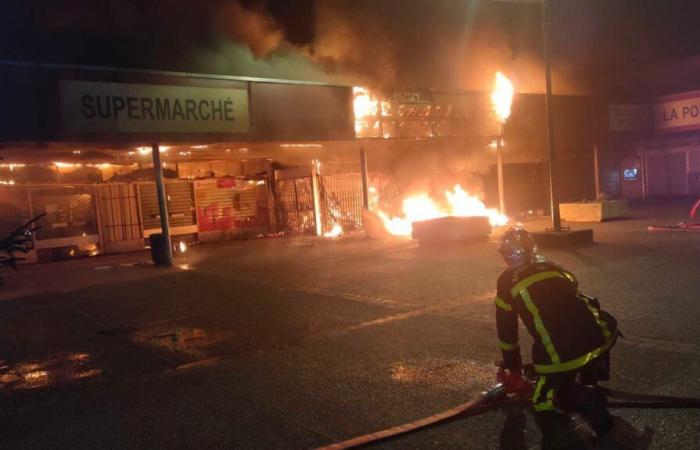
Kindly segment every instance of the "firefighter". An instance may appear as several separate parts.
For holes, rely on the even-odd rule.
[[[600,440],[606,435],[612,426],[613,420],[607,409],[607,396],[597,385],[598,381],[609,379],[609,351],[616,341],[618,334],[616,320],[601,308],[596,299],[579,293],[577,279],[572,273],[549,261],[539,254],[533,238],[526,230],[510,228],[502,237],[499,251],[508,266],[497,281],[496,317],[499,346],[502,351],[504,372],[502,378],[508,391],[524,391],[529,387],[522,376],[520,348],[518,342],[518,316],[533,338],[532,357],[537,378],[532,399],[536,420],[543,434],[542,448],[562,448],[556,444],[571,428],[568,413],[577,412],[587,421]]]

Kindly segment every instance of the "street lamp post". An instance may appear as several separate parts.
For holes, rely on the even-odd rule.
[[[550,199],[553,231],[561,231],[561,221],[559,203],[559,198],[556,171],[556,161],[554,131],[554,123],[552,111],[552,90],[551,69],[550,46],[550,30],[551,24],[549,6],[549,0],[543,0],[541,4],[543,49],[546,91],[545,98],[548,166],[550,190]]]
[[[535,241],[540,245],[564,247],[574,245],[579,245],[593,242],[593,229],[563,230],[561,223],[558,187],[557,179],[554,129],[551,66],[550,43],[551,22],[550,9],[550,0],[493,0],[520,3],[541,3],[541,16],[543,53],[545,76],[545,96],[547,143],[547,152],[549,176],[552,228],[540,233],[534,232]]]
[[[491,0],[496,2],[517,3],[541,3],[541,21],[542,31],[543,53],[545,76],[545,86],[546,90],[545,95],[546,120],[547,140],[547,150],[552,221],[553,231],[562,231],[559,204],[559,198],[556,173],[556,162],[553,119],[552,108],[552,90],[551,69],[550,46],[550,32],[551,24],[549,4],[551,0]]]

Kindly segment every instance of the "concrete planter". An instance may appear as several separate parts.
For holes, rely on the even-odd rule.
[[[562,219],[571,222],[601,222],[606,220],[626,217],[628,214],[628,200],[620,199],[618,200],[608,200],[600,202],[574,203],[560,203],[560,214]]]

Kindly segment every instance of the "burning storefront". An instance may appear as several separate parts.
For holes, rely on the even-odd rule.
[[[55,257],[141,249],[150,235],[163,232],[163,210],[172,235],[179,241],[202,241],[281,233],[304,233],[332,237],[366,228],[368,208],[386,235],[409,236],[413,232],[411,223],[449,216],[485,216],[491,226],[504,225],[503,196],[512,214],[547,203],[542,163],[544,152],[542,96],[518,95],[506,127],[495,115],[491,92],[399,91],[384,95],[362,88],[314,83],[194,74],[3,62],[0,81],[7,96],[0,113],[2,132],[0,175],[3,210],[0,231],[8,229],[39,213],[46,213],[44,230],[34,236],[33,260],[47,260]],[[360,152],[367,157],[361,171]],[[519,165],[535,169],[516,170]]]
[[[42,228],[35,233],[30,260],[50,260],[55,258],[142,249],[151,235],[170,232],[179,241],[267,235],[283,228],[278,219],[275,171],[287,154],[310,141],[324,150],[329,142],[353,142],[351,89],[344,86],[180,73],[5,62],[0,67],[0,83],[6,96],[0,111],[1,136],[0,197],[3,213],[0,223],[0,232],[7,232],[30,218],[43,212]]]
[[[392,175],[387,187],[383,181],[374,186],[377,206],[374,210],[391,234],[412,235],[411,222],[454,216],[487,216],[492,226],[505,225],[508,216],[515,220],[525,219],[534,214],[547,214],[548,198],[544,97],[537,94],[515,94],[515,89],[504,74],[496,73],[492,92],[458,92],[420,91],[412,93],[397,93],[389,97],[373,96],[365,90],[356,90],[356,133],[363,146],[372,150],[376,172]],[[595,200],[594,149],[599,148],[602,154],[607,155],[608,136],[605,119],[605,102],[598,98],[574,96],[556,96],[552,106],[556,116],[555,131],[561,201]],[[401,158],[388,157],[382,165],[382,154],[391,154],[390,146],[396,146]],[[391,182],[399,180],[401,187],[391,186]]]

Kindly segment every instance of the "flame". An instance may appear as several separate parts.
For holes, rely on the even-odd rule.
[[[396,236],[412,236],[412,222],[427,220],[450,216],[464,217],[479,216],[487,216],[492,226],[504,226],[508,221],[507,217],[499,213],[497,209],[486,208],[483,202],[476,197],[471,195],[458,184],[451,190],[445,191],[446,207],[442,207],[425,193],[405,198],[402,205],[403,217],[392,217],[380,209],[375,211],[389,233]]]
[[[355,131],[357,135],[362,134],[364,129],[369,127],[374,131],[378,132],[379,121],[375,121],[369,124],[365,123],[362,119],[376,117],[380,107],[380,103],[366,88],[360,87],[353,87],[353,108],[355,119]],[[382,108],[386,107],[382,104]]]
[[[491,94],[491,100],[494,112],[502,124],[507,120],[511,113],[511,107],[514,90],[512,82],[504,75],[500,72],[496,72],[495,78],[494,89]]]
[[[341,235],[343,231],[342,227],[338,224],[336,223],[331,230],[323,234],[323,236],[328,238],[337,237]]]
[[[354,99],[353,106],[355,118],[362,118],[370,116],[376,116],[377,114],[379,102],[374,97],[370,95],[367,89],[362,87],[353,87],[353,93]]]

